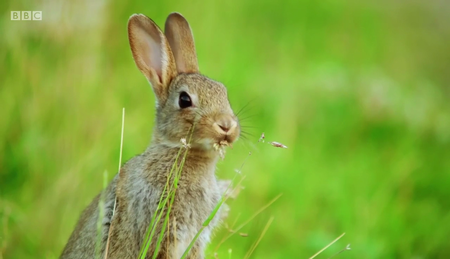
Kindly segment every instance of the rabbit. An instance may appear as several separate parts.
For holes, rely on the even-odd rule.
[[[228,184],[217,180],[215,174],[216,164],[226,146],[233,144],[239,138],[240,132],[239,120],[231,108],[225,86],[199,73],[198,64],[192,32],[186,19],[180,13],[170,13],[165,24],[165,34],[150,18],[141,14],[133,14],[128,21],[128,34],[132,55],[137,66],[150,83],[156,97],[156,120],[151,143],[143,153],[134,157],[125,163],[106,189],[94,199],[82,214],[62,253],[61,258],[94,258],[99,254],[104,258],[115,259],[137,258],[153,215],[156,211],[171,169],[180,148],[187,148],[187,154],[172,207],[169,216],[169,223],[166,229],[156,258],[179,259],[218,203]],[[189,252],[187,258],[201,259],[205,257],[204,250],[209,241],[213,230],[219,223],[219,212],[202,232]],[[162,230],[164,219],[158,224],[146,258],[151,258],[156,248],[156,240]],[[102,194],[104,203],[104,216],[101,220],[102,228],[99,238],[97,231],[97,223],[99,215],[99,201]],[[191,131],[191,142],[179,141],[188,139]]]

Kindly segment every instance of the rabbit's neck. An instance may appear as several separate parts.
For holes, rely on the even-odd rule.
[[[193,168],[207,168],[214,171],[215,166],[218,160],[219,156],[217,152],[213,150],[208,150],[197,148],[188,148],[184,165],[185,166]],[[149,146],[145,152],[146,156],[151,157],[155,159],[169,161],[175,161],[178,155],[178,161],[181,161],[184,155],[186,150],[184,147],[176,146],[170,146],[163,143],[154,143]]]

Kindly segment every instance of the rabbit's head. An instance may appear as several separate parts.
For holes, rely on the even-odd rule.
[[[194,125],[190,147],[205,150],[212,150],[231,144],[236,141],[240,133],[239,123],[230,106],[227,95],[227,91],[224,85],[208,78],[199,73],[198,65],[193,36],[189,24],[183,16],[177,13],[171,13],[165,23],[165,35],[154,22],[144,15],[140,14],[133,15],[129,20],[128,27],[129,40],[133,56],[137,66],[151,84],[157,100],[156,107],[157,111],[153,142],[170,146],[181,146],[180,140],[190,137],[190,130]]]

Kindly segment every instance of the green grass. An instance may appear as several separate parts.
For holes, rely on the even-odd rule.
[[[137,2],[106,1],[90,4],[86,2],[3,1],[0,5],[0,105],[0,254],[5,258],[58,258],[81,212],[103,188],[103,171],[116,172],[120,148],[121,108],[127,109],[123,154],[124,161],[144,151],[150,140],[154,119],[154,97],[150,87],[133,62],[127,39],[126,24],[131,13],[144,13],[162,25],[169,12],[178,11],[188,19],[194,32],[200,69],[204,74],[226,84],[234,111],[249,104],[241,116],[244,129],[251,135],[235,144],[217,170],[218,178],[231,179],[250,151],[252,152],[243,169],[245,188],[230,205],[229,225],[237,219],[238,226],[279,194],[284,195],[240,230],[249,236],[232,235],[217,251],[219,258],[244,258],[258,239],[270,218],[275,218],[250,258],[308,258],[345,231],[345,236],[316,258],[328,258],[351,243],[352,250],[341,254],[336,258],[446,258],[450,256],[448,241],[450,230],[450,110],[449,94],[450,26],[447,7],[436,2],[374,1],[263,1],[189,2],[185,1]],[[43,10],[43,21],[10,21],[10,10]],[[287,145],[287,150],[256,144],[263,131],[267,141],[277,141]],[[208,252],[212,251],[228,232],[224,227],[216,233]]]

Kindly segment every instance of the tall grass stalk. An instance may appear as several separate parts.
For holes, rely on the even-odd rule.
[[[327,259],[331,259],[342,253],[346,251],[351,250],[350,245],[349,243],[348,245],[336,253]]]
[[[233,228],[234,230],[234,227],[237,223],[238,220],[242,214],[240,212],[236,217],[233,223],[229,228],[229,229],[231,232]]]
[[[122,113],[122,117],[121,132],[120,149],[119,154],[119,158],[118,173],[120,176],[120,172],[122,161],[122,156],[124,133],[125,112],[125,109],[123,106]],[[108,236],[105,248],[104,255],[104,259],[107,259],[108,255],[109,246],[110,238],[113,226],[112,222],[115,214],[117,201],[117,196],[114,201],[114,204],[112,214],[110,221],[110,227],[108,232]],[[106,188],[107,187],[104,187],[104,191]]]
[[[267,223],[264,228],[262,232],[257,241],[255,241],[255,242],[245,256],[244,259],[246,259],[250,257],[256,248],[259,244],[262,239],[270,226],[272,223],[274,219],[274,217],[272,216]]]
[[[314,258],[325,250],[336,242],[345,235],[345,232],[342,234],[330,243],[324,247],[311,257],[308,259],[312,259]]]
[[[215,248],[214,251],[215,253],[221,245],[229,238],[236,233],[242,228],[246,225],[257,216],[271,205],[283,195],[281,194],[278,195],[268,203],[262,207],[256,212],[248,219],[245,222],[240,225],[230,233],[223,238]]]

